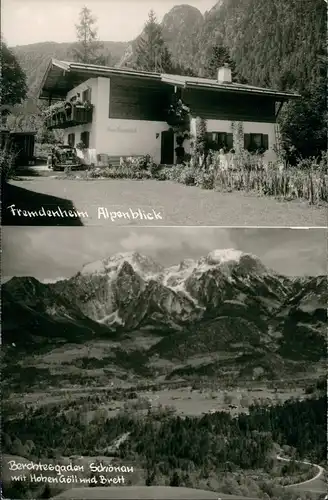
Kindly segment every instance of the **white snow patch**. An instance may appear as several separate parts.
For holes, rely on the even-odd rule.
[[[68,278],[62,277],[57,277],[59,278],[47,279],[47,278],[42,280],[41,282],[44,284],[48,284],[55,283],[60,281],[64,281]]]
[[[96,274],[104,274],[105,272],[105,268],[104,261],[99,260],[97,261],[87,264],[82,268],[81,275]]]
[[[221,264],[227,262],[234,261],[238,263],[239,263],[242,256],[246,254],[238,250],[232,249],[217,249],[208,253],[207,257],[206,258],[207,263],[211,265]]]
[[[121,317],[119,315],[117,310],[112,313],[96,321],[101,324],[111,325],[116,324],[123,325],[123,321]]]

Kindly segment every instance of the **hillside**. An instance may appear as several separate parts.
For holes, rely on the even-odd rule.
[[[204,17],[196,8],[185,4],[176,6],[165,15],[162,22],[163,34],[175,62],[201,75],[211,47],[216,44],[226,45],[230,50],[240,75],[252,84],[277,87],[290,87],[302,90],[317,80],[322,66],[320,57],[324,54],[323,42],[326,32],[326,5],[322,0],[304,1],[300,2],[295,0],[290,1],[278,0],[269,3],[263,0],[220,0]],[[68,53],[73,44],[65,43],[44,42],[25,46],[14,47],[14,51],[27,74],[30,89],[33,93],[40,82],[41,77],[50,58],[69,59]],[[112,54],[111,64],[128,64],[133,57],[135,41],[130,42],[104,42],[104,51]]]
[[[245,379],[271,380],[292,376],[303,376],[321,366],[324,358],[326,321],[325,308],[327,297],[325,277],[290,280],[264,267],[258,258],[232,250],[216,250],[196,261],[186,260],[175,266],[165,269],[148,257],[135,253],[114,255],[102,261],[88,264],[76,276],[53,284],[43,284],[32,278],[13,278],[3,286],[2,302],[3,324],[2,338],[7,362],[6,374],[13,384],[17,377],[17,370],[13,379],[13,364],[19,351],[27,356],[20,369],[30,373],[30,366],[36,366],[33,353],[40,351],[39,356],[42,367],[42,353],[50,353],[68,342],[81,346],[98,342],[107,343],[111,352],[98,358],[85,356],[76,361],[79,372],[83,367],[104,369],[131,377],[172,380],[178,378],[227,377],[234,380]]]
[[[320,57],[324,52],[323,42],[326,31],[326,5],[322,0],[306,1],[291,1],[287,3],[283,0],[268,2],[261,0],[220,0],[204,17],[196,8],[186,5],[176,6],[164,16],[162,23],[163,35],[172,53],[174,61],[202,76],[204,67],[212,46],[222,44],[229,48],[236,65],[239,75],[253,85],[296,88],[301,91],[318,79],[321,65]],[[121,63],[122,64],[133,58],[133,42]]]
[[[31,95],[36,95],[44,73],[52,57],[61,60],[70,60],[71,58],[70,53],[75,44],[69,43],[43,42],[33,44],[12,47],[13,52],[15,53],[21,65],[27,76],[29,90]],[[104,41],[103,54],[110,55],[109,60],[109,64],[114,65],[119,61],[123,54],[127,44],[123,42],[116,42]]]

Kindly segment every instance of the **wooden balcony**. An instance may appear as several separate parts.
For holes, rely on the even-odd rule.
[[[87,107],[83,104],[75,104],[63,104],[63,107],[55,110],[51,116],[47,117],[46,121],[46,125],[49,130],[56,129],[64,129],[75,126],[90,123],[92,122],[93,110],[92,104]]]

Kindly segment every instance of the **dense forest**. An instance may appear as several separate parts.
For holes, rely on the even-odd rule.
[[[195,486],[192,479],[196,470],[198,478],[207,479],[213,474],[242,473],[242,471],[260,471],[264,474],[270,474],[274,467],[278,447],[294,450],[294,459],[307,459],[314,463],[324,464],[326,457],[326,425],[325,416],[327,400],[325,396],[315,397],[298,402],[290,400],[276,406],[264,408],[256,405],[250,407],[249,414],[241,414],[234,418],[226,412],[205,415],[201,418],[191,417],[181,418],[164,409],[156,412],[149,410],[148,415],[138,416],[129,412],[123,412],[111,419],[102,418],[99,414],[97,419],[87,425],[82,420],[78,411],[58,415],[55,407],[48,409],[29,410],[25,415],[11,419],[5,418],[2,429],[3,452],[32,459],[43,458],[52,458],[82,454],[86,456],[102,455],[112,456],[114,451],[107,449],[113,440],[125,433],[129,433],[129,438],[123,442],[117,452],[117,460],[132,464],[146,471],[145,484],[158,484],[158,478],[167,478],[172,486]],[[284,467],[284,474],[291,474],[295,465],[294,461]]]
[[[324,463],[326,446],[325,425],[326,397],[301,401],[288,401],[281,405],[267,408],[256,406],[250,407],[249,415],[243,414],[234,419],[229,413],[220,412],[205,415],[201,418],[190,417],[183,418],[159,413],[156,418],[150,410],[147,418],[138,418],[126,412],[106,421],[101,426],[98,421],[88,425],[88,432],[84,431],[85,425],[81,423],[79,413],[56,415],[56,408],[29,411],[22,417],[4,420],[2,428],[4,453],[28,454],[22,443],[33,441],[33,457],[53,457],[58,454],[65,456],[80,453],[88,454],[101,453],[115,438],[126,432],[130,432],[130,437],[121,448],[121,458],[131,458],[136,454],[142,457],[152,456],[155,462],[164,458],[173,469],[187,461],[198,467],[206,464],[211,467],[230,462],[241,468],[259,467],[269,459],[268,453],[272,448],[273,443],[291,446],[297,450],[297,457],[310,459],[316,463]],[[192,435],[192,441],[186,439]]]

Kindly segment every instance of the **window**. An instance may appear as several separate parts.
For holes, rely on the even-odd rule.
[[[269,147],[268,140],[268,135],[266,134],[245,134],[244,137],[244,148],[249,151],[252,152],[263,152],[267,151]]]
[[[70,133],[69,135],[68,133],[68,145],[72,147],[76,146],[75,145],[75,135],[74,133]]]
[[[87,101],[91,102],[91,88],[87,88],[89,89],[84,90],[82,94],[82,102],[86,102]]]
[[[85,148],[89,148],[89,141],[90,133],[87,131],[83,132],[82,131],[80,138],[81,142],[84,144]]]
[[[209,145],[210,149],[217,150],[224,149],[226,153],[227,152],[230,151],[233,147],[233,135],[232,133],[220,132],[211,132],[207,133],[207,138]]]

